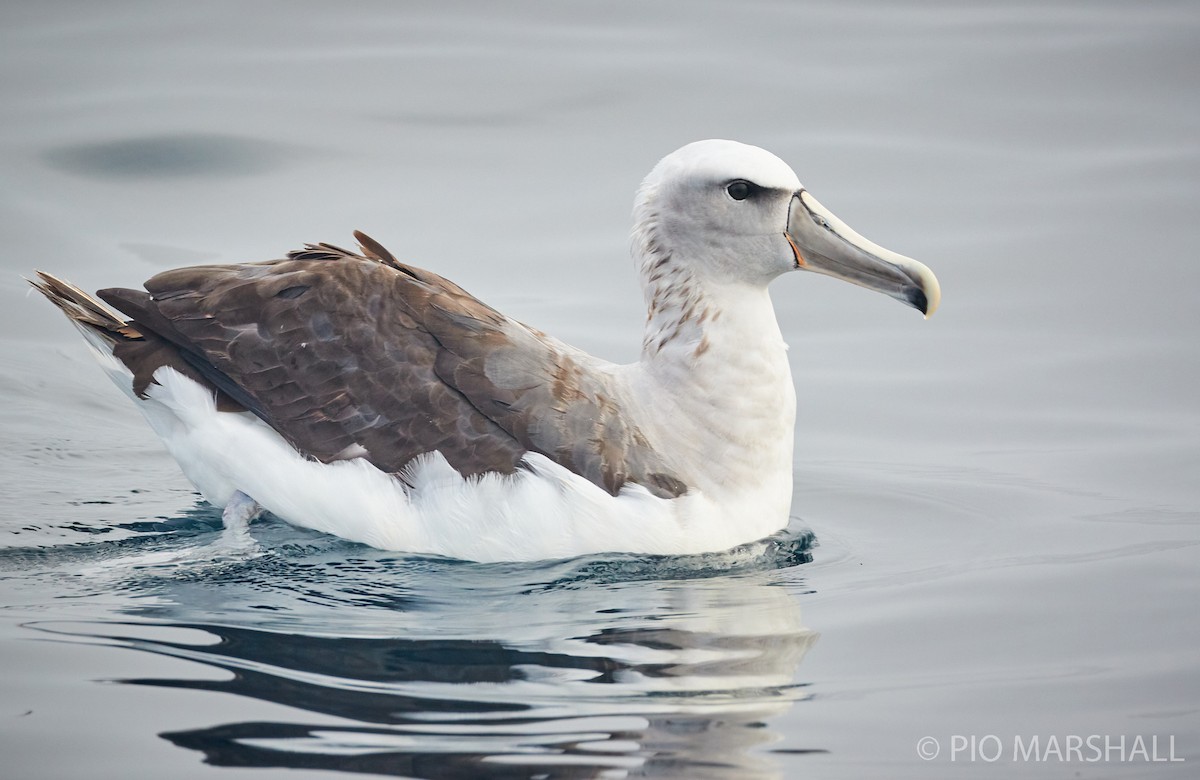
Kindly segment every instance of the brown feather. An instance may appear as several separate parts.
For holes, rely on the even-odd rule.
[[[353,234],[364,254],[368,258],[373,259],[398,270],[404,270],[402,264],[384,247],[378,242],[364,233],[356,230]]]
[[[39,280],[29,282],[79,326],[99,335],[112,346],[113,353],[133,374],[132,390],[140,397],[144,397],[156,370],[166,364],[193,380],[208,384],[204,378],[183,356],[178,346],[149,330],[136,328],[112,309],[74,285],[44,272],[38,271]],[[217,405],[221,411],[246,411],[243,406],[233,401],[225,392],[216,391]]]
[[[146,281],[146,292],[118,289],[100,291],[100,297],[132,319],[132,324],[74,287],[55,295],[107,324],[145,334],[138,349],[123,341],[115,354],[133,370],[139,395],[158,366],[169,365],[217,389],[237,406],[254,412],[305,454],[328,463],[358,453],[382,470],[395,474],[420,454],[438,450],[462,475],[514,472],[528,451],[539,452],[614,494],[631,481],[662,497],[676,497],[688,489],[635,426],[631,426],[605,386],[605,377],[589,368],[586,356],[504,316],[435,273],[401,263],[375,240],[356,232],[363,256],[330,244],[311,244],[282,260],[238,265],[209,265],[165,271]]]
[[[27,280],[30,284],[67,315],[72,321],[89,326],[98,331],[110,334],[115,337],[138,338],[142,335],[116,312],[95,298],[69,282],[60,279],[46,272],[36,271],[39,280]]]

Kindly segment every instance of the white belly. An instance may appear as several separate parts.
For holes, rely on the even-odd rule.
[[[787,514],[753,505],[721,506],[696,491],[676,499],[659,499],[633,483],[614,496],[540,455],[530,452],[517,474],[463,478],[437,452],[421,456],[407,468],[402,482],[360,458],[324,463],[304,457],[271,428],[250,413],[218,412],[211,391],[171,369],[161,368],[139,408],[197,489],[213,504],[224,507],[236,490],[248,495],[277,517],[292,523],[377,547],[481,561],[539,560],[602,552],[681,554],[717,551],[766,536],[787,524]]]

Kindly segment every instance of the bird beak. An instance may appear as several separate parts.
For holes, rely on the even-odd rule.
[[[829,211],[805,190],[801,189],[794,196],[790,206],[786,237],[795,255],[796,267],[838,278],[885,294],[920,310],[927,318],[933,314],[940,302],[940,287],[934,274],[923,264],[874,244],[853,230]]]

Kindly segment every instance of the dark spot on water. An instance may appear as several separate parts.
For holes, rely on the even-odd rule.
[[[219,514],[215,517],[198,517],[192,513],[181,517],[136,521],[116,524],[118,528],[141,534],[158,534],[167,533],[178,534],[186,537],[219,530],[222,526]]]
[[[61,528],[65,530],[94,535],[100,535],[109,533],[113,530],[108,527],[100,527],[90,526],[77,522],[64,524]],[[100,503],[111,503],[109,502],[97,502]]]
[[[42,160],[52,167],[74,174],[97,179],[156,179],[207,176],[239,176],[265,173],[280,168],[295,154],[295,150],[287,145],[257,139],[216,134],[184,133],[130,138],[97,143],[71,144],[50,149],[42,154]]]

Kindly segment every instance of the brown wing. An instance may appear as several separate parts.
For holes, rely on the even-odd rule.
[[[617,400],[606,389],[605,376],[587,372],[573,351],[505,317],[438,275],[400,263],[376,242],[359,235],[368,258],[328,245],[316,245],[269,263],[185,268],[161,273],[146,282],[147,291],[103,290],[99,296],[134,319],[135,326],[175,346],[186,363],[231,399],[264,419],[300,450],[324,461],[360,455],[387,472],[397,472],[420,453],[437,450],[463,475],[514,471],[527,450],[540,452],[614,493],[627,481],[639,482],[660,496],[675,496],[687,489],[669,471],[638,432],[622,418]]]
[[[529,449],[541,453],[615,495],[626,482],[640,483],[658,497],[678,497],[688,489],[627,415],[609,372],[593,370],[594,359],[516,323],[509,322],[502,341],[491,343],[468,337],[457,322],[461,315],[452,311],[437,311],[432,322],[444,349],[438,353],[435,369],[447,383],[459,389],[473,405]]]

